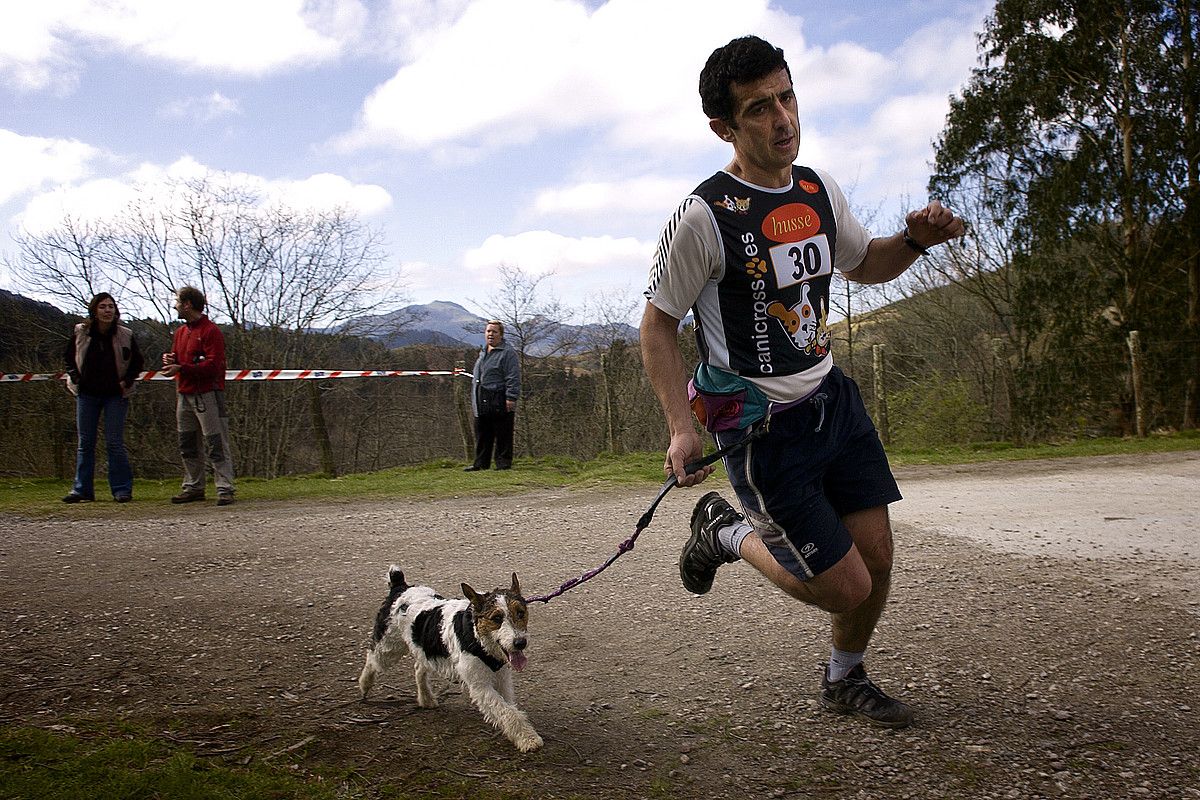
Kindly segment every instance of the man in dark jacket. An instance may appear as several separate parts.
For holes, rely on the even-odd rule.
[[[506,470],[511,468],[513,456],[513,438],[516,402],[520,395],[520,367],[517,352],[505,345],[503,324],[496,319],[485,324],[485,344],[473,368],[472,407],[475,425],[476,445],[474,463],[464,471],[486,470],[490,467],[494,445],[495,451],[495,469]]]

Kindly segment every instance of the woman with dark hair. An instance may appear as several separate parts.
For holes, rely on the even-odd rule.
[[[94,470],[99,421],[103,414],[109,486],[116,502],[123,503],[132,500],[132,472],[124,442],[124,429],[129,396],[143,367],[143,358],[130,328],[117,324],[121,314],[111,294],[103,292],[94,296],[88,306],[88,320],[76,325],[64,353],[67,369],[67,388],[76,398],[78,445],[75,479],[72,490],[62,500],[67,503],[90,502],[94,500]]]

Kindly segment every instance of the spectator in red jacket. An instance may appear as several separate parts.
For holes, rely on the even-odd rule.
[[[177,393],[177,427],[181,455],[185,472],[181,492],[170,499],[172,503],[188,503],[205,499],[205,461],[211,465],[217,490],[217,506],[234,503],[234,477],[227,410],[224,395],[224,379],[226,367],[224,338],[220,330],[204,313],[207,305],[205,295],[196,287],[186,286],[178,291],[175,306],[178,317],[186,323],[175,330],[172,351],[163,354],[163,374],[176,379]]]

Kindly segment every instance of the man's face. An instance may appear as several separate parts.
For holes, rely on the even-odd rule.
[[[182,319],[186,319],[185,311],[191,308],[190,302],[181,299],[177,296],[174,304],[174,308],[176,311],[177,318]]]
[[[502,341],[503,337],[501,330],[499,326],[488,324],[485,329],[485,339],[488,346],[496,346]]]
[[[778,180],[790,180],[791,167],[798,154],[800,134],[796,95],[786,70],[781,68],[775,72],[749,84],[732,83],[735,113],[732,125],[722,120],[713,120],[709,124],[719,136],[733,143],[736,163],[745,171],[743,177],[751,182],[773,187],[781,185]]]

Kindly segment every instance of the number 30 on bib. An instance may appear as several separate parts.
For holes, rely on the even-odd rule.
[[[778,288],[783,288],[807,281],[815,278],[832,274],[832,260],[827,235],[819,234],[797,242],[786,243],[775,246],[769,249],[770,260],[776,276]]]

